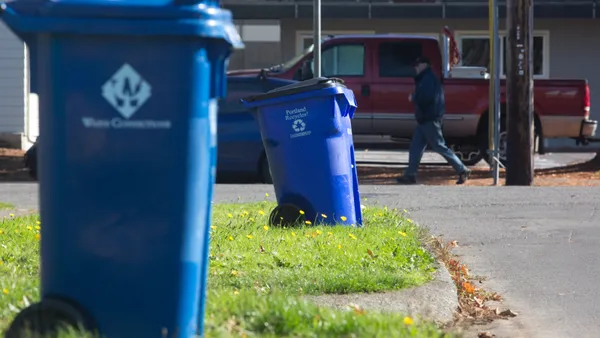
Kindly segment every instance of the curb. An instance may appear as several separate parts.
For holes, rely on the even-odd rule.
[[[436,259],[436,272],[432,281],[420,286],[400,290],[372,293],[338,294],[329,294],[304,297],[317,305],[342,309],[357,305],[366,310],[373,310],[385,312],[394,312],[413,317],[431,321],[441,326],[454,322],[454,315],[459,305],[456,286],[452,280],[448,271],[442,262]]]

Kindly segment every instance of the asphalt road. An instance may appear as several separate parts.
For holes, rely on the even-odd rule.
[[[519,332],[509,331],[508,337],[575,338],[598,337],[600,330],[600,249],[600,189],[573,187],[519,187],[379,186],[361,186],[361,193],[365,204],[376,204],[408,210],[414,220],[429,227],[435,235],[443,235],[445,239],[458,241],[459,247],[455,250],[470,267],[472,274],[485,276],[490,280],[485,282],[486,287],[505,295],[505,305],[520,315],[512,320],[524,325]],[[273,188],[268,185],[217,185],[214,202],[230,202],[259,201],[265,199],[265,193],[270,193],[269,199],[274,200]],[[9,202],[26,209],[37,207],[37,185],[30,183],[0,184],[0,201]]]

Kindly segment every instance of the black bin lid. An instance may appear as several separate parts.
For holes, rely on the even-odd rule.
[[[328,88],[339,87],[346,88],[343,80],[338,78],[333,78],[319,77],[276,88],[267,92],[267,93],[249,96],[242,99],[247,102],[254,102],[302,93],[305,92]]]

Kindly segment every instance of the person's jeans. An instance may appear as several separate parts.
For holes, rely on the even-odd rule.
[[[447,147],[442,132],[442,125],[441,121],[434,121],[421,124],[417,124],[411,142],[409,152],[409,164],[404,174],[406,176],[410,176],[415,177],[423,154],[428,144],[431,146],[432,150],[444,157],[446,160],[454,169],[459,174],[463,172],[467,169],[460,159],[456,156],[452,150]]]

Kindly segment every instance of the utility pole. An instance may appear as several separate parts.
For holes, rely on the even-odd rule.
[[[533,69],[533,37],[532,33],[533,25],[533,0],[507,0],[507,72],[506,87],[507,109],[507,152],[506,185],[533,185],[534,175],[533,150]]]
[[[321,0],[314,0],[313,11],[313,66],[314,70],[313,71],[314,77],[321,77]]]
[[[497,186],[499,183],[499,150],[500,96],[500,71],[499,67],[500,53],[499,43],[498,20],[498,9],[497,0],[489,0],[489,34],[490,56],[490,67],[489,71],[490,75],[489,84],[488,134],[489,156],[492,167],[493,179],[493,185]]]

